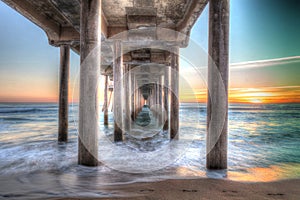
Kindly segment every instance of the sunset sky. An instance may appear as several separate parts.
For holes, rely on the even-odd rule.
[[[231,0],[230,49],[230,102],[235,103],[289,103],[296,102],[300,104],[300,0]],[[49,45],[46,35],[41,29],[0,1],[0,102],[57,102],[58,92],[59,49]],[[181,102],[188,102],[198,100],[202,102],[206,100],[206,90],[205,77],[201,78],[199,75],[202,69],[204,76],[207,63],[208,21],[208,9],[206,8],[194,27],[191,34],[191,43],[189,47],[181,50],[181,56],[180,69],[183,80],[187,81],[190,89],[186,89],[184,82],[181,88]],[[79,69],[79,55],[71,52],[71,92]],[[199,74],[195,75],[196,70]]]

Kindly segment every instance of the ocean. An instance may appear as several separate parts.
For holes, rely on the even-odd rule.
[[[78,106],[71,104],[69,111],[69,142],[65,144],[58,144],[57,139],[58,109],[57,104],[19,103],[1,103],[0,111],[0,199],[10,197],[14,199],[25,199],[42,197],[81,196],[101,197],[115,195],[111,192],[105,191],[104,187],[130,183],[154,181],[166,179],[201,178],[219,178],[239,181],[254,182],[266,182],[287,179],[300,178],[300,104],[230,104],[229,116],[228,170],[215,171],[206,170],[205,163],[206,149],[205,145],[206,129],[206,106],[202,104],[182,103],[180,107],[180,138],[178,142],[170,142],[167,133],[155,128],[148,134],[154,133],[152,139],[140,139],[131,134],[127,134],[125,142],[116,144],[112,143],[113,129],[113,116],[109,111],[109,126],[103,126],[103,113],[100,113],[99,130],[99,159],[102,165],[92,168],[77,165],[77,132]],[[143,132],[147,131],[134,127],[136,132]]]

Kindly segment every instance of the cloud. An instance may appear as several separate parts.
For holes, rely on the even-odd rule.
[[[255,68],[271,66],[276,65],[281,65],[295,63],[300,62],[300,56],[293,56],[295,57],[290,57],[280,58],[265,60],[253,61],[238,63],[234,63],[230,65],[231,69],[240,69]]]
[[[300,63],[300,56],[292,56],[294,57],[289,57],[279,58],[264,60],[251,61],[236,63],[231,63],[230,66],[230,70],[254,68],[269,67],[269,66],[284,65],[294,63]],[[187,63],[183,62],[185,68],[184,73],[191,72],[195,72],[195,69],[202,73],[206,73],[208,65],[207,67],[207,65],[199,67],[193,68],[195,67],[186,67],[190,65],[192,66],[188,61]],[[197,66],[198,65],[193,65],[193,66]]]

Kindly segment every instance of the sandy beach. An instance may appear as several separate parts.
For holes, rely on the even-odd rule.
[[[245,199],[249,200],[260,199],[277,199],[300,200],[300,179],[286,180],[276,182],[254,183],[236,182],[227,180],[207,179],[194,179],[192,180],[167,180],[159,182],[147,183],[138,183],[126,185],[115,186],[112,188],[107,188],[107,192],[113,193],[115,197],[107,198],[76,198],[78,197],[70,198],[55,198],[50,200],[73,200],[96,199],[124,199],[147,200],[172,200],[176,199],[180,200],[197,199]]]

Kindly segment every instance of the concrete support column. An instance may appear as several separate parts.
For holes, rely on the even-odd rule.
[[[151,106],[151,89],[149,89],[149,95],[147,100],[147,104],[150,108]]]
[[[158,81],[156,81],[155,88],[155,99],[156,109],[156,113],[157,125],[159,121],[158,117],[158,113],[159,109],[158,111],[159,105],[159,90]]]
[[[136,117],[137,117],[140,111],[140,104],[141,98],[140,94],[140,90],[138,87],[137,91],[136,106]]]
[[[162,94],[163,96],[162,91],[162,80],[163,82],[162,77],[161,75],[159,78],[159,83],[158,87],[159,93],[158,91],[159,95],[159,113],[160,111],[159,116],[159,124],[160,126],[163,125],[163,107]]]
[[[140,105],[139,103],[140,107],[140,111],[141,111],[144,104],[144,99],[142,95],[142,91],[140,89]]]
[[[155,89],[156,91],[156,96],[155,94],[156,98],[156,104],[158,107],[159,101],[159,81],[156,81]]]
[[[135,118],[135,78],[134,73],[131,73],[131,94],[130,92],[131,98],[131,117],[133,121]]]
[[[147,100],[147,104],[150,108],[151,106],[151,88],[149,91],[149,95]]]
[[[137,101],[138,103],[138,90],[137,86],[138,87],[137,85],[136,76],[134,76],[134,107],[133,116],[134,120],[136,119],[138,110]]]
[[[68,45],[61,45],[60,48],[60,64],[59,95],[59,123],[58,138],[58,142],[67,142],[68,140],[68,89],[69,79],[70,59],[70,46]]]
[[[165,120],[163,130],[168,130],[169,128],[169,67],[165,67],[164,80],[164,109],[166,114],[165,115]]]
[[[125,98],[124,101],[124,114],[125,112],[124,124],[125,130],[128,130],[130,126],[130,95],[130,87],[129,70],[129,65],[125,65],[124,76],[124,93],[123,97]]]
[[[152,96],[152,105],[153,107],[156,103],[156,97],[155,96],[156,92],[155,87],[155,83],[153,83]],[[154,112],[154,114],[155,114],[155,113]]]
[[[155,88],[155,84],[153,84],[152,95],[152,105],[153,107],[156,103],[156,95],[155,97],[156,92]],[[154,112],[154,114],[155,114],[155,113]]]
[[[81,63],[80,70],[80,92],[79,115],[79,134],[78,163],[82,165],[93,166],[98,166],[98,123],[99,115],[98,86],[98,79],[100,74],[101,42],[101,0],[90,0],[88,1],[81,1],[81,23],[80,54]]]
[[[129,64],[128,66],[127,82],[128,86],[128,93],[126,94],[128,99],[128,112],[126,116],[128,121],[128,127],[130,131],[131,129],[131,124],[132,120],[131,122],[132,105],[132,80],[131,75],[132,77],[131,71],[131,67]]]
[[[228,123],[228,92],[229,50],[229,0],[210,0],[209,9],[209,54],[211,57],[208,67],[208,92],[207,115],[207,161],[206,165],[208,169],[227,169],[227,145]]]
[[[179,127],[179,50],[177,47],[171,54],[171,70],[172,68],[171,75],[171,95],[170,104],[171,102],[170,109],[170,138],[173,139],[178,139],[179,137],[179,131],[178,133]]]
[[[156,93],[157,95],[156,84],[154,81],[153,86],[152,94],[152,98],[153,112],[155,118],[156,116],[156,111],[155,107],[157,103],[156,99],[157,100],[156,96],[157,98]]]
[[[135,120],[136,119],[137,107],[137,91],[136,84],[137,86],[136,81],[134,78],[134,89],[135,87],[134,96],[134,101],[133,106],[134,104],[133,115],[133,119]]]
[[[150,94],[148,100],[149,98],[149,105],[148,103],[149,107],[150,109],[153,103],[153,99],[152,101],[153,97],[152,99],[153,94],[153,90],[151,87],[150,92]]]
[[[104,111],[104,125],[108,125],[108,75],[106,75],[105,77],[105,81],[104,96],[104,102],[103,109],[104,107],[103,113]]]
[[[137,95],[138,93],[137,100],[137,111],[136,116],[139,114],[140,110],[140,106],[141,98],[140,89],[138,89]]]
[[[123,129],[122,131],[123,123],[123,107],[122,102],[123,96],[122,92],[123,88],[123,83],[122,79],[123,73],[123,65],[122,46],[121,41],[115,41],[113,46],[114,54],[113,72],[114,82],[114,142],[123,141]]]
[[[139,112],[139,107],[140,97],[140,93],[139,89],[137,89],[137,93],[136,96],[137,94],[136,99],[136,118]]]

